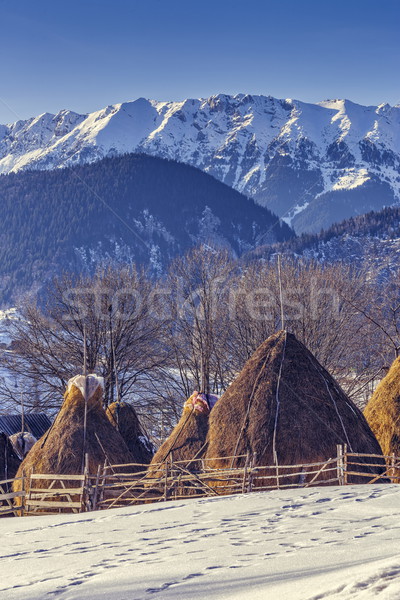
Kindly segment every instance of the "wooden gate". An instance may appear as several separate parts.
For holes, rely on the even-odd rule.
[[[86,504],[89,500],[88,493],[88,480],[86,474],[78,475],[38,474],[34,473],[30,475],[29,487],[26,495],[24,515],[66,513],[77,513],[85,511],[89,508]]]

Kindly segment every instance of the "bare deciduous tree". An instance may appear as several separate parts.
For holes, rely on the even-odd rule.
[[[227,348],[226,339],[229,334],[229,314],[228,310],[230,281],[236,266],[226,251],[214,249],[210,247],[201,247],[193,250],[184,257],[176,259],[171,267],[168,278],[168,286],[171,292],[168,299],[169,310],[172,316],[167,344],[171,350],[171,363],[179,375],[180,386],[185,397],[191,394],[194,387],[206,393],[222,391],[228,383],[226,379]]]
[[[358,272],[345,265],[323,265],[308,260],[283,258],[280,278],[275,262],[254,261],[249,263],[232,259],[228,252],[202,245],[174,261],[165,277],[158,282],[150,281],[144,273],[134,268],[104,268],[92,276],[65,276],[55,280],[45,308],[26,304],[23,310],[23,318],[14,322],[13,349],[4,353],[3,365],[13,377],[4,380],[0,390],[3,404],[19,402],[22,390],[27,407],[59,407],[67,380],[83,367],[85,338],[88,370],[97,372],[105,377],[105,400],[107,404],[118,398],[132,400],[148,426],[161,439],[178,421],[183,401],[197,388],[205,392],[222,393],[258,346],[273,333],[282,328],[281,301],[283,312],[283,326],[305,344],[355,400],[365,400],[385,364],[400,353],[400,275],[392,274],[385,284],[378,283],[371,272]]]
[[[136,386],[156,373],[165,363],[166,353],[163,341],[165,324],[160,315],[154,313],[151,299],[154,292],[154,285],[145,275],[134,268],[108,268],[97,271],[93,277],[81,276],[77,278],[67,275],[54,280],[44,309],[37,306],[27,305],[22,309],[22,320],[15,321],[13,335],[14,342],[12,351],[6,354],[3,364],[26,388],[36,386],[40,388],[43,406],[51,408],[59,406],[66,383],[73,374],[82,371],[85,353],[88,372],[94,371],[103,376],[105,383],[105,404],[110,403],[117,398],[126,399],[134,396]],[[12,386],[3,381],[2,396],[11,400],[20,401]],[[31,395],[27,393],[25,401],[26,406],[32,405]]]
[[[310,349],[324,367],[330,371],[349,394],[357,390],[376,367],[376,357],[374,352],[365,352],[365,340],[370,338],[372,347],[375,334],[371,325],[352,305],[361,298],[366,302],[366,296],[369,292],[365,273],[357,273],[349,267],[342,265],[323,265],[310,261],[286,259],[282,262],[281,275],[282,297],[280,291],[278,269],[275,263],[252,263],[243,268],[242,272],[237,278],[235,288],[236,299],[231,316],[231,330],[230,343],[233,363],[238,370],[261,343],[270,335],[282,327],[280,302],[283,304],[284,328],[291,332]]]

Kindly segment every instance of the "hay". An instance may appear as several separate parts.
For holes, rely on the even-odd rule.
[[[364,415],[380,444],[384,455],[389,455],[394,454],[400,458],[400,356],[393,363],[386,376],[381,380],[366,407],[364,411]]]
[[[150,464],[148,471],[149,476],[153,477],[162,476],[163,470],[156,466],[168,460],[175,461],[182,461],[180,466],[194,473],[199,467],[199,462],[191,462],[195,459],[199,459],[204,455],[206,438],[208,430],[209,410],[201,396],[195,391],[185,403],[181,417],[179,421],[168,438],[161,446],[154,456]]]
[[[223,460],[219,457],[246,455],[253,457],[256,465],[298,465],[324,461],[337,456],[337,444],[347,444],[349,452],[381,454],[380,447],[362,414],[341,389],[329,373],[321,366],[313,355],[292,334],[282,331],[271,336],[256,350],[234,382],[228,388],[211,413],[208,434],[207,465],[214,468],[243,465],[244,459],[234,461]],[[298,478],[286,478],[281,484],[296,484],[309,482],[313,475]],[[320,473],[318,481],[335,477],[335,473]],[[369,479],[358,477],[349,477],[349,482],[365,483]],[[359,470],[371,472],[371,478],[378,470],[362,466]],[[272,475],[274,470],[263,473]]]
[[[8,437],[4,432],[0,432],[0,481],[14,478],[17,472],[21,462],[14,450],[12,445]]]
[[[149,464],[154,454],[152,446],[150,442],[142,430],[140,422],[134,409],[130,404],[123,402],[114,402],[106,408],[106,415],[110,422],[121,435],[133,457],[133,462],[144,464]]]
[[[64,402],[51,428],[42,438],[38,440],[20,466],[17,476],[24,474],[27,479],[32,472],[43,474],[81,474],[84,457],[84,425],[85,403],[80,379],[75,382],[71,380],[64,397]],[[124,464],[133,462],[133,458],[121,436],[110,423],[102,406],[102,387],[99,383],[95,386],[94,377],[88,376],[89,394],[87,403],[86,452],[88,456],[88,466],[90,474],[96,474],[98,467],[103,465],[106,459],[111,464]],[[46,482],[36,481],[34,487],[47,487]],[[14,491],[19,491],[20,482],[15,482]]]

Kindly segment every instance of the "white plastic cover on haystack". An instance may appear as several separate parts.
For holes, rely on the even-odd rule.
[[[19,432],[9,436],[10,441],[16,453],[21,460],[24,458],[36,442],[36,438],[29,432]]]
[[[96,375],[97,374],[89,374],[87,377],[87,382],[88,398],[91,398],[100,385],[103,390],[104,388],[104,378]],[[67,387],[67,392],[69,392],[72,385],[78,388],[84,397],[85,391],[85,375],[77,375],[69,380]]]

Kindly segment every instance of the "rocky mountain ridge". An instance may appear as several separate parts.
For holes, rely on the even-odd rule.
[[[345,218],[397,204],[400,198],[400,106],[363,106],[347,100],[329,100],[314,104],[288,99],[282,100],[271,97],[239,94],[232,96],[221,94],[203,99],[190,99],[179,102],[161,102],[140,98],[136,101],[112,105],[84,116],[64,109],[56,115],[46,113],[34,118],[8,125],[0,125],[0,174],[29,169],[52,169],[89,163],[106,157],[135,152],[176,160],[197,167],[267,207],[294,226],[297,232],[315,232]]]

